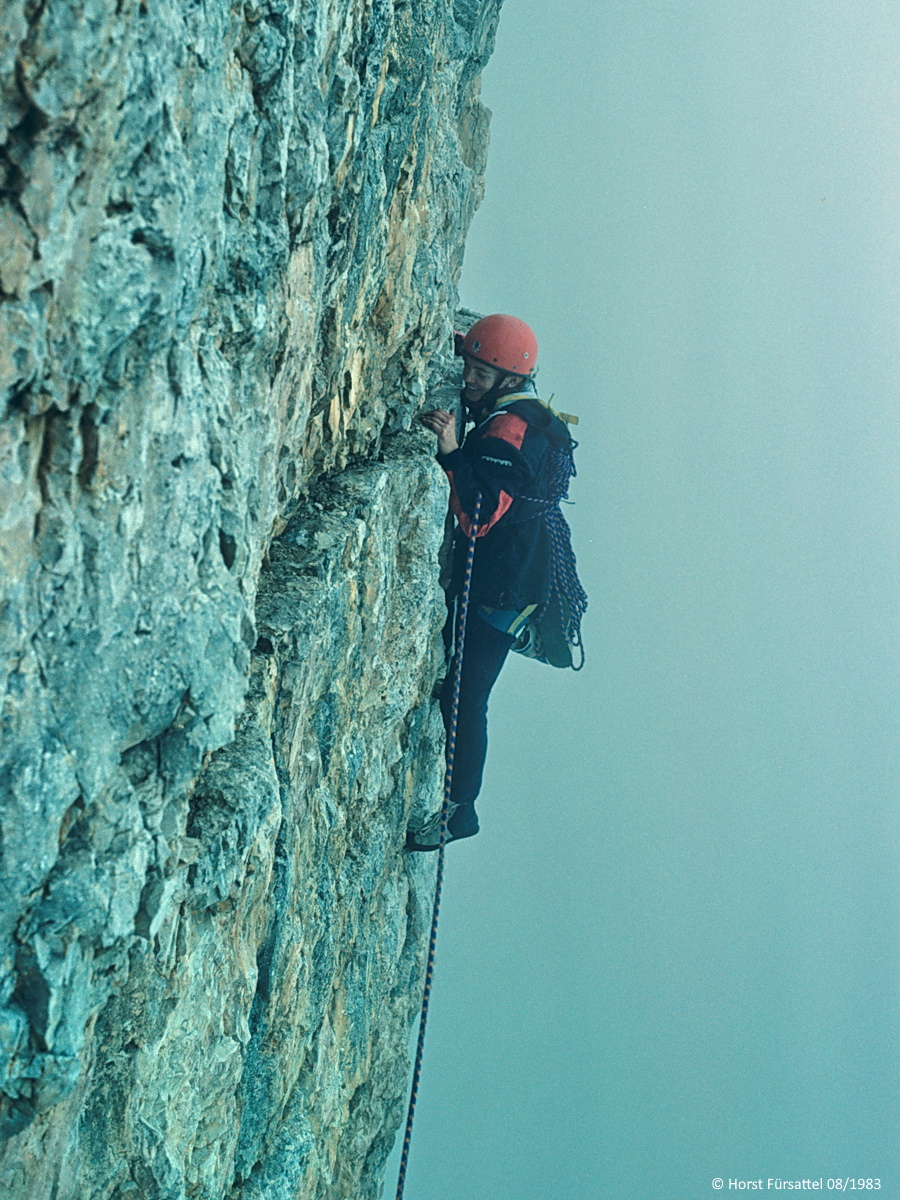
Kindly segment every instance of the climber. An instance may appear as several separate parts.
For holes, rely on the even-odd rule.
[[[480,790],[487,749],[487,710],[489,695],[510,650],[527,641],[529,618],[538,619],[551,597],[552,551],[548,522],[540,518],[553,500],[553,450],[572,472],[572,442],[565,424],[539,398],[532,378],[537,364],[537,342],[529,325],[513,316],[496,314],[479,319],[464,337],[457,335],[457,352],[464,360],[462,399],[465,422],[475,425],[458,445],[456,415],[441,408],[421,414],[418,420],[437,436],[437,458],[450,484],[450,505],[458,523],[454,544],[454,564],[447,602],[459,596],[477,495],[482,494],[463,656],[456,743],[446,842],[469,837],[480,831],[474,804]],[[407,833],[406,849],[420,851],[438,849],[441,823],[440,810],[419,829]],[[449,671],[441,692],[441,709],[449,732],[453,674]]]

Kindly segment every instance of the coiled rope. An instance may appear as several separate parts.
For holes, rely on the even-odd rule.
[[[402,1200],[403,1195],[424,1050],[425,1031],[432,985],[444,866],[444,854],[448,822],[456,742],[461,676],[467,613],[482,496],[479,491],[476,500],[468,546],[464,580],[458,617],[455,653],[453,663],[453,684],[450,723],[447,738],[444,792],[438,852],[435,892],[418,1037],[396,1195],[396,1200]]]
[[[572,549],[570,529],[558,505],[547,511],[544,516],[551,542],[551,595],[555,593],[559,596],[564,638],[569,645],[580,652],[580,661],[578,665],[572,664],[574,670],[581,670],[584,665],[585,658],[580,626],[582,617],[587,609],[588,599],[578,578],[574,553]]]
[[[550,566],[550,596],[558,596],[564,638],[571,647],[580,651],[581,658],[578,666],[572,665],[574,670],[580,670],[584,665],[584,650],[580,630],[581,620],[588,606],[588,598],[577,576],[576,561],[571,542],[571,532],[560,506],[562,501],[567,499],[570,479],[576,475],[573,453],[562,449],[552,449],[547,498],[518,497],[540,506],[534,515],[543,516],[551,543]],[[549,604],[549,599],[535,615],[535,621],[539,621]],[[578,444],[571,442],[571,450]]]

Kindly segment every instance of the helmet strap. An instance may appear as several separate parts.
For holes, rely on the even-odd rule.
[[[463,394],[464,389],[461,390],[461,397],[464,409],[469,419],[477,423],[491,412],[503,393],[501,385],[506,375],[504,374],[490,389],[483,394],[476,406],[470,407],[466,404]]]

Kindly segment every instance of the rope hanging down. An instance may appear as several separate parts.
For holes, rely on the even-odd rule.
[[[396,1200],[402,1200],[405,1183],[411,1137],[421,1073],[427,1017],[433,978],[436,941],[441,897],[445,849],[454,763],[463,653],[469,596],[482,497],[480,491],[477,496],[469,541],[457,629],[456,648],[453,663],[453,685],[450,726],[447,738],[446,763],[435,891],[424,988],[409,1104],[397,1185]]]

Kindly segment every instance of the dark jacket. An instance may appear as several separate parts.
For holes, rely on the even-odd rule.
[[[549,494],[552,448],[571,452],[571,440],[566,425],[535,398],[517,395],[507,399],[468,433],[461,448],[437,457],[451,484],[451,507],[458,520],[451,594],[461,591],[467,545],[478,491],[483,494],[472,580],[471,600],[494,608],[519,610],[548,600],[550,587],[550,541],[542,511]]]

